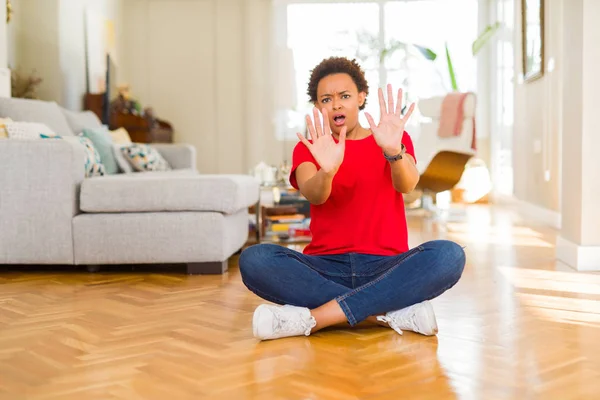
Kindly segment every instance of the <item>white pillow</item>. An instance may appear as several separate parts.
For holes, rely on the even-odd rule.
[[[14,121],[6,123],[6,130],[8,134],[8,139],[28,139],[26,140],[40,139],[41,135],[52,136],[56,136],[56,133],[46,125],[41,123],[33,122]]]

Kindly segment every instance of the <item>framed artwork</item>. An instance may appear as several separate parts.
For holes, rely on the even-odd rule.
[[[522,14],[522,47],[523,77],[525,82],[530,82],[542,77],[544,73],[544,0],[521,0]]]

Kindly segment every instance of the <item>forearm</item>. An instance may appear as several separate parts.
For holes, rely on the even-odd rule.
[[[405,154],[402,159],[390,162],[392,179],[393,185],[396,191],[403,193],[409,193],[413,191],[419,181],[420,175],[412,158],[409,154]]]
[[[319,205],[325,203],[331,194],[332,182],[335,174],[326,173],[320,168],[314,175],[301,185],[300,190],[306,199],[312,204]]]

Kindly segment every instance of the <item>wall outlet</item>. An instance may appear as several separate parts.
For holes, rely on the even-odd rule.
[[[549,182],[551,178],[551,175],[549,170],[546,170],[544,173],[544,178],[546,182]]]
[[[535,141],[534,139],[533,148],[534,154],[538,154],[541,153],[542,149],[542,144],[541,140],[537,139]]]

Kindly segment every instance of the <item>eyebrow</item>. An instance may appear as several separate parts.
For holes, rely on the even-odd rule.
[[[320,98],[325,97],[330,97],[333,95],[329,94],[324,94],[320,96],[322,97]],[[338,94],[344,94],[349,93],[349,90],[345,90],[343,91],[342,91]]]

